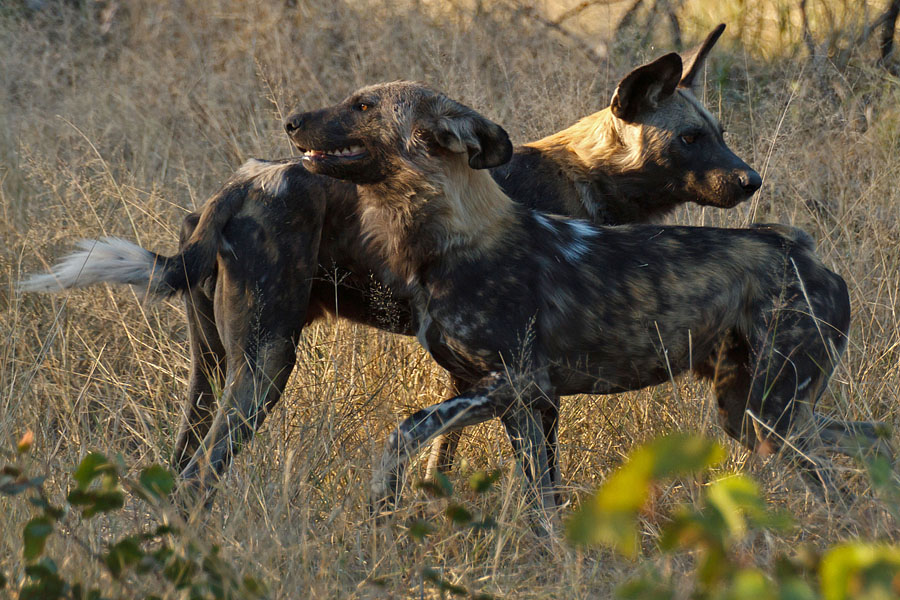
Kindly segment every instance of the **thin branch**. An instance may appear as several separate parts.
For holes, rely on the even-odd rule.
[[[588,44],[584,40],[567,30],[558,23],[550,20],[540,14],[533,8],[529,6],[523,6],[518,8],[517,12],[534,20],[545,27],[558,33],[575,45],[594,61],[598,62],[602,61],[602,57]]]
[[[554,22],[560,25],[564,22],[579,15],[592,6],[607,6],[625,1],[623,0],[585,0],[574,7],[564,12],[553,21]]]

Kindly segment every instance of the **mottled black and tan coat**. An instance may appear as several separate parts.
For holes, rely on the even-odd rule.
[[[121,240],[84,241],[79,251],[58,264],[50,275],[33,277],[22,287],[38,290],[62,289],[101,282],[131,283],[149,295],[183,294],[188,318],[192,361],[189,393],[173,459],[180,472],[196,462],[198,448],[204,443],[215,471],[221,471],[241,440],[247,440],[277,401],[295,363],[295,345],[304,325],[328,313],[393,332],[415,334],[406,285],[391,278],[383,257],[364,242],[355,185],[306,172],[298,158],[280,161],[249,160],[200,212],[187,216],[182,230],[181,253],[168,259]],[[501,187],[519,203],[549,212],[580,217],[601,224],[620,224],[653,220],[685,201],[729,208],[749,197],[760,185],[759,175],[731,152],[721,137],[721,127],[690,92],[706,56],[725,27],[719,25],[682,65],[677,55],[667,55],[628,74],[618,85],[610,106],[553,135],[517,148],[510,162],[490,171]],[[452,444],[439,459],[449,465]],[[224,390],[225,395],[218,403],[213,390]],[[457,389],[468,384],[455,380]]]
[[[751,448],[777,449],[789,440],[805,470],[821,480],[829,477],[815,458],[823,443],[813,409],[846,345],[851,311],[846,284],[816,257],[811,239],[799,229],[777,225],[734,230],[656,225],[600,226],[535,210],[511,200],[486,169],[505,163],[513,151],[504,129],[472,110],[419,83],[397,82],[363,88],[336,106],[288,118],[288,130],[311,172],[358,183],[364,230],[393,273],[410,288],[421,342],[441,365],[468,384],[466,392],[409,416],[390,436],[371,488],[378,506],[394,502],[406,459],[434,435],[500,417],[545,508],[553,505],[555,470],[547,453],[544,426],[556,416],[558,396],[582,393],[613,393],[655,385],[689,369],[712,380],[725,430]],[[839,451],[860,431],[874,437],[873,429],[829,421],[823,445]],[[688,147],[699,141],[673,138],[665,143]],[[335,151],[347,147],[356,149],[349,156]]]

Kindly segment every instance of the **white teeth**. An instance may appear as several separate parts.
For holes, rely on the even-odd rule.
[[[359,146],[351,146],[351,147],[329,152],[318,150],[308,150],[304,152],[304,156],[326,155],[337,156],[348,156],[358,154],[362,152],[363,148]]]

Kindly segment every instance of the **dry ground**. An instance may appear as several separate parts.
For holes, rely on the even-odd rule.
[[[36,432],[31,469],[48,475],[48,489],[59,495],[65,492],[66,472],[90,449],[121,456],[133,469],[169,459],[187,372],[186,328],[177,303],[141,308],[130,290],[102,287],[54,297],[15,294],[14,285],[23,273],[41,269],[79,238],[108,234],[134,239],[150,249],[172,253],[183,214],[199,206],[245,158],[291,155],[279,121],[289,110],[333,103],[361,84],[403,78],[428,81],[504,124],[517,142],[540,137],[606,105],[616,81],[632,66],[672,48],[665,20],[609,41],[624,4],[594,5],[563,22],[573,39],[541,24],[579,3],[541,3],[531,12],[510,4],[425,2],[177,1],[52,2],[36,13],[14,0],[0,4],[0,446],[8,449],[25,429]],[[364,510],[366,483],[380,440],[400,417],[444,394],[444,375],[414,342],[339,322],[318,324],[306,330],[298,366],[282,404],[236,463],[197,537],[219,545],[232,564],[267,581],[275,597],[402,597],[436,593],[419,576],[423,566],[442,568],[447,578],[504,597],[602,597],[641,566],[603,551],[576,554],[562,539],[538,541],[518,516],[519,484],[499,428],[485,425],[465,437],[463,463],[452,478],[459,488],[474,469],[502,468],[500,487],[483,498],[460,493],[474,510],[494,515],[501,527],[487,534],[464,533],[444,524],[424,543],[413,543],[399,526],[391,533],[374,529]],[[803,227],[814,236],[825,262],[849,281],[854,321],[848,350],[824,400],[824,412],[844,418],[900,421],[900,186],[900,80],[874,65],[874,42],[847,50],[846,42],[867,14],[857,3],[812,2],[814,33],[826,55],[809,62],[792,2],[695,2],[680,11],[686,43],[696,42],[719,20],[730,24],[708,67],[704,97],[726,125],[731,146],[764,175],[764,187],[752,201],[732,211],[689,207],[670,217],[674,223],[741,226],[753,221],[780,221]],[[618,396],[566,398],[561,433],[564,477],[574,498],[594,488],[634,445],[672,429],[696,431],[723,440],[730,452],[724,470],[743,469],[758,477],[772,502],[792,512],[802,525],[789,535],[761,536],[748,542],[746,561],[763,564],[802,541],[819,547],[853,537],[900,540],[896,524],[852,462],[841,462],[860,498],[849,506],[829,506],[815,499],[783,464],[750,457],[718,431],[707,386],[683,378],[673,385]],[[28,504],[0,499],[0,573],[21,573],[21,527],[31,514]],[[50,544],[65,573],[101,581],[101,571],[68,536],[55,535]],[[83,534],[98,550],[108,535],[133,530],[149,518],[138,504],[117,517],[84,524]],[[646,524],[646,560],[654,560],[653,540],[667,507],[697,496],[698,484],[684,481],[665,490]],[[106,581],[110,593],[142,597],[154,583],[135,581],[124,586]],[[407,491],[408,510],[437,514],[440,507],[417,492]],[[685,566],[667,563],[676,575]]]

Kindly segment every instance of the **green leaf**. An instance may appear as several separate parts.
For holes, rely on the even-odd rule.
[[[644,451],[649,452],[652,456],[654,466],[652,475],[655,480],[704,471],[724,461],[727,455],[725,448],[719,444],[701,436],[684,433],[673,433],[660,438],[652,442]]]
[[[453,492],[453,488],[452,484],[444,473],[436,472],[433,480],[420,481],[416,485],[417,488],[424,490],[436,498],[443,498],[450,497]]]
[[[95,479],[105,475],[117,482],[117,473],[114,466],[103,454],[94,452],[84,457],[74,472],[73,476],[77,483],[80,490],[86,490]]]
[[[24,546],[23,553],[25,561],[29,562],[34,560],[42,554],[44,549],[47,538],[53,530],[53,521],[49,518],[45,516],[39,516],[31,519],[25,526],[23,532]]]
[[[175,585],[176,589],[182,589],[189,586],[195,575],[197,568],[195,563],[183,559],[174,554],[169,557],[166,565],[163,570],[164,577]]]
[[[37,562],[25,566],[24,572],[32,581],[21,589],[18,596],[19,600],[53,600],[64,597],[69,590],[68,584],[59,576],[56,564],[50,558],[44,557]]]
[[[786,530],[793,526],[793,521],[788,513],[770,510],[759,491],[757,484],[744,475],[735,475],[717,481],[707,490],[707,502],[719,511],[731,534],[738,539],[746,530],[748,524],[758,528]]]
[[[157,499],[163,499],[171,493],[175,486],[175,480],[171,473],[164,467],[160,465],[152,465],[141,472],[139,479],[142,488]]]
[[[28,489],[40,488],[45,479],[43,476],[27,479],[16,468],[5,467],[0,475],[0,494],[11,496],[17,495]]]
[[[70,492],[67,497],[68,502],[74,506],[84,506],[82,514],[86,518],[90,518],[99,513],[112,511],[121,508],[124,504],[124,494],[120,489],[104,490],[93,490],[85,491],[77,489]]]
[[[463,526],[469,523],[473,520],[472,514],[464,507],[458,504],[450,504],[445,511],[445,515],[448,517],[457,525]]]
[[[496,528],[498,524],[494,518],[488,515],[483,518],[482,520],[471,523],[470,527],[475,531],[484,531],[491,530]]]
[[[652,486],[662,479],[706,469],[722,461],[725,456],[724,447],[698,436],[676,433],[658,439],[636,450],[625,464],[608,477],[606,481],[592,497],[582,504],[567,524],[567,536],[573,543],[585,545],[610,545],[626,556],[635,556],[639,548],[639,533],[637,527],[637,515],[648,499]]]
[[[843,600],[851,598],[888,598],[900,595],[900,547],[863,543],[849,543],[832,547],[823,557],[820,566],[819,574],[822,593],[825,600]]]
[[[643,578],[632,580],[620,586],[616,589],[616,597],[626,600],[672,600],[675,596],[675,591],[669,583],[661,581],[658,577],[647,576]]]
[[[779,592],[777,596],[779,600],[817,600],[818,596],[810,585],[805,581],[799,577],[792,577],[779,582]]]
[[[439,571],[426,567],[422,571],[423,577],[437,586],[441,592],[449,591],[452,595],[463,596],[468,595],[468,591],[465,587],[453,584],[448,581],[441,576]]]
[[[501,476],[501,471],[497,469],[488,473],[484,471],[478,471],[471,475],[468,481],[470,488],[477,493],[481,494],[487,492],[490,488]]]
[[[408,533],[410,536],[418,541],[422,541],[427,535],[431,533],[434,529],[429,523],[422,519],[415,519],[411,521],[408,529]]]
[[[101,600],[102,596],[100,590],[95,588],[85,588],[80,584],[76,584],[72,586],[71,596],[73,600]]]
[[[113,577],[119,578],[127,568],[138,563],[146,554],[141,550],[139,540],[134,537],[128,537],[109,547],[109,552],[102,558]]]
[[[251,597],[255,597],[259,598],[264,597],[267,593],[267,588],[263,583],[254,578],[249,576],[245,576],[242,581],[241,588],[245,593]]]
[[[35,563],[25,566],[24,570],[26,575],[33,578],[39,578],[57,574],[58,569],[54,561],[48,557],[44,557]]]
[[[761,571],[754,569],[745,569],[737,572],[733,577],[727,589],[720,595],[723,599],[732,600],[774,600],[777,598],[773,584]]]

